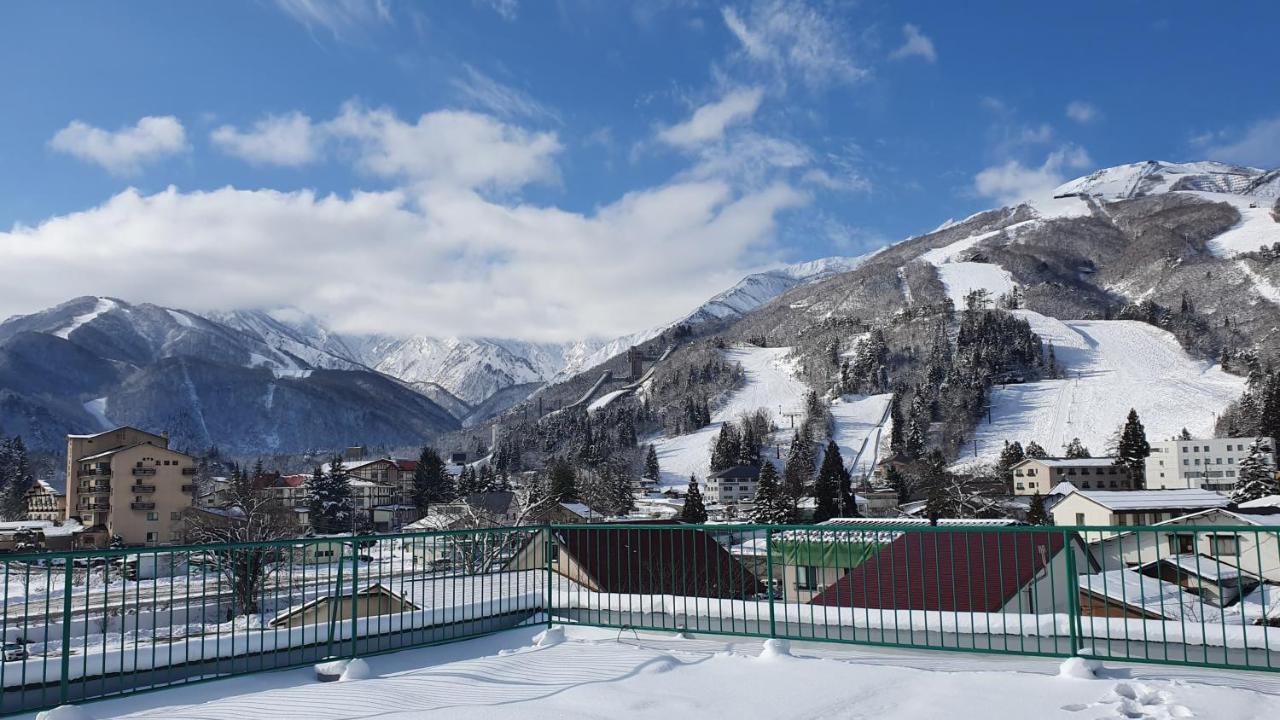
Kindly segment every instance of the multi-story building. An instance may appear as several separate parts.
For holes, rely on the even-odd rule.
[[[738,465],[709,475],[706,480],[703,494],[708,503],[721,505],[748,504],[753,502],[758,485],[760,467],[748,465]]]
[[[1145,469],[1146,486],[1150,489],[1201,489],[1228,492],[1232,490],[1238,477],[1238,465],[1249,453],[1251,445],[1257,440],[1268,468],[1275,468],[1274,439],[1265,437],[1244,437],[1162,441],[1151,443],[1151,453],[1146,460]]]
[[[1073,490],[1050,510],[1056,526],[1135,526],[1152,525],[1203,510],[1228,506],[1228,498],[1216,492],[1195,489],[1172,490],[1110,491]],[[1111,535],[1101,531],[1097,535],[1101,537]]]
[[[412,496],[412,480],[418,464],[416,460],[385,458],[360,462],[347,468],[351,477],[391,486],[396,503],[410,503]]]
[[[1082,490],[1134,490],[1134,485],[1127,467],[1115,464],[1115,458],[1027,458],[1011,467],[1015,495],[1046,495],[1061,483],[1066,482]]]
[[[26,519],[33,521],[43,521],[60,522],[67,517],[66,508],[65,479],[59,481],[42,479],[36,481],[25,494]]]
[[[84,534],[101,542],[117,535],[125,545],[153,545],[180,542],[183,538],[183,511],[193,505],[197,467],[194,457],[168,448],[169,438],[129,427],[121,427],[104,433],[67,436],[67,465],[66,518],[76,518],[91,530],[98,529],[102,532]]]

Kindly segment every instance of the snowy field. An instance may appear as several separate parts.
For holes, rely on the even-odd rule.
[[[1145,424],[1147,436],[1152,440],[1170,438],[1184,427],[1199,437],[1211,436],[1216,415],[1243,392],[1245,379],[1225,372],[1218,365],[1190,358],[1172,335],[1153,326],[1135,321],[1061,321],[1027,311],[1016,311],[1045,342],[1053,342],[1058,362],[1065,368],[1066,378],[993,388],[991,422],[980,422],[976,433],[979,456],[991,459],[997,456],[1005,440],[1036,441],[1052,454],[1060,453],[1063,445],[1076,436],[1096,455],[1104,452],[1111,434],[1123,422],[1129,409],[1135,407]]]
[[[789,348],[738,347],[723,351],[727,361],[741,364],[746,374],[745,385],[730,394],[727,401],[713,411],[711,424],[693,433],[654,441],[661,469],[660,487],[674,487],[684,490],[692,473],[703,480],[708,474],[711,446],[723,422],[736,421],[744,414],[762,408],[766,409],[780,428],[778,438],[789,437],[789,421],[783,413],[801,413],[806,386],[795,377]]]
[[[873,396],[847,395],[834,402],[830,408],[834,423],[833,439],[839,448],[846,467],[856,476],[871,472],[880,456],[879,447],[887,444],[892,424],[888,414],[892,395],[887,393]]]
[[[238,720],[267,717],[319,720],[404,720],[421,717],[550,719],[569,718],[830,718],[892,720],[930,720],[940,717],[993,720],[1030,718],[1224,718],[1250,720],[1278,717],[1280,709],[1280,676],[1157,666],[1110,666],[1091,672],[1077,661],[966,654],[928,653],[854,646],[764,643],[755,639],[691,638],[570,627],[562,640],[556,632],[531,642],[529,629],[510,631],[483,639],[368,658],[369,678],[321,685],[308,669],[253,675],[86,705],[81,708],[87,718],[162,718],[166,720]]]

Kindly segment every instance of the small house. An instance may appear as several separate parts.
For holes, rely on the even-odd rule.
[[[268,623],[269,628],[309,626],[351,619],[352,600],[349,595],[338,594],[319,597],[309,602],[288,609],[272,618]],[[419,606],[381,584],[373,584],[358,592],[354,605],[359,618],[404,613],[420,610]]]

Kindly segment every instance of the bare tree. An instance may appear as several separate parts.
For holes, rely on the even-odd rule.
[[[184,513],[185,527],[189,540],[196,544],[249,543],[276,540],[291,536],[295,521],[294,514],[268,493],[256,492],[251,479],[242,471],[238,471],[229,483],[225,504],[215,508],[190,508]],[[213,566],[232,594],[232,605],[228,612],[228,618],[261,612],[259,601],[266,582],[277,571],[285,557],[278,549],[267,547],[237,547],[211,550],[209,554]]]
[[[513,496],[507,513],[509,517],[495,515],[480,504],[467,502],[465,498],[459,500],[456,506],[450,508],[448,523],[449,529],[476,529],[474,533],[458,533],[435,538],[434,541],[446,543],[447,557],[460,569],[469,574],[478,574],[491,572],[514,553],[528,539],[528,533],[498,532],[493,528],[516,527],[543,521],[558,500],[545,491],[541,483],[535,481],[512,491]]]

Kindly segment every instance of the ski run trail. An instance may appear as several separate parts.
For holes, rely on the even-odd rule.
[[[798,423],[803,416],[803,400],[808,388],[795,376],[790,347],[764,348],[745,346],[724,350],[727,361],[741,364],[746,376],[743,386],[730,393],[723,403],[713,410],[711,424],[692,433],[653,441],[661,469],[660,488],[685,489],[691,474],[704,481],[708,473],[712,445],[724,422],[738,420],[742,415],[760,408],[766,409],[779,429],[765,449],[769,457],[785,456],[792,432],[792,416]],[[868,397],[851,395],[834,402],[830,408],[835,421],[834,437],[847,467],[858,457],[857,472],[869,471],[877,454],[874,447],[879,437],[888,438],[887,423],[888,394]]]

